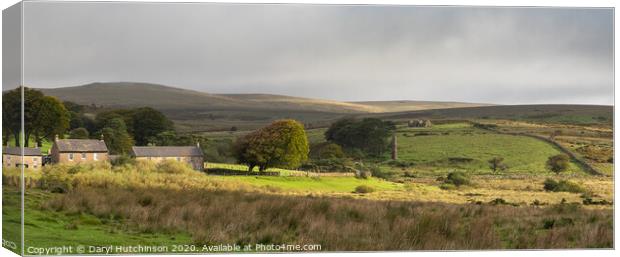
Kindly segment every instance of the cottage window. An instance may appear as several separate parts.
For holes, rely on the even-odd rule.
[[[73,161],[74,155],[73,157],[73,153],[69,153],[68,157],[69,161]]]
[[[98,154],[97,153],[93,153],[93,158],[94,160],[98,160]]]
[[[81,159],[84,160],[86,159],[86,153],[82,153],[81,155]]]

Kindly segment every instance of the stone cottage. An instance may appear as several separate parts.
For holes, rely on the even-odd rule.
[[[108,161],[109,157],[108,149],[103,140],[91,139],[60,139],[56,138],[50,152],[51,159],[53,163],[77,163],[99,161]]]
[[[132,155],[138,160],[145,160],[152,161],[156,163],[165,160],[174,160],[187,163],[194,169],[200,171],[204,171],[204,160],[203,153],[199,145],[195,146],[136,146],[132,147]]]
[[[22,152],[21,147],[11,147],[7,146],[2,148],[2,163],[3,167],[20,167],[23,163],[24,169],[40,169],[43,163],[42,156],[41,152],[39,148],[35,148],[23,147],[23,160],[22,157]]]

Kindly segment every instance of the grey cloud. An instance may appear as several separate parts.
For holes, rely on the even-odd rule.
[[[541,8],[496,8],[388,6],[264,5],[218,4],[80,3],[54,3],[28,2],[25,8],[25,69],[26,84],[36,87],[72,86],[97,81],[138,81],[158,83],[216,93],[270,93],[341,100],[394,100],[398,99],[441,100],[500,103],[568,103],[613,104],[613,9]]]

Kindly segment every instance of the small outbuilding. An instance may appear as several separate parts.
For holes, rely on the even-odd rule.
[[[152,161],[156,163],[166,160],[174,160],[187,163],[195,170],[202,171],[204,170],[204,156],[201,148],[198,146],[136,146],[132,147],[132,156],[139,160],[145,160]]]
[[[419,120],[410,120],[408,123],[408,127],[432,127],[432,122],[429,120],[423,120],[417,119]]]
[[[19,167],[23,165],[25,169],[40,169],[43,163],[42,154],[39,148],[23,147],[23,159],[22,156],[22,147],[11,147],[7,146],[2,148],[2,161],[3,167]]]

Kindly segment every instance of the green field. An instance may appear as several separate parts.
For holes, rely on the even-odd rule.
[[[487,161],[494,157],[503,157],[510,173],[548,173],[545,164],[547,157],[561,153],[558,149],[543,141],[529,137],[498,134],[474,128],[466,123],[454,123],[450,124],[435,125],[431,128],[415,128],[401,127],[398,131],[398,160],[414,162],[414,172],[416,169],[436,171],[462,170],[480,173],[491,172]],[[580,172],[579,167],[572,163],[567,172]]]
[[[273,177],[265,176],[261,177],[257,176],[223,176],[216,179],[227,181],[233,181],[239,183],[246,183],[253,186],[264,187],[276,190],[304,192],[329,193],[350,193],[354,191],[357,186],[366,185],[371,187],[378,191],[395,191],[403,189],[403,185],[375,178],[365,179],[358,179],[354,177]]]

